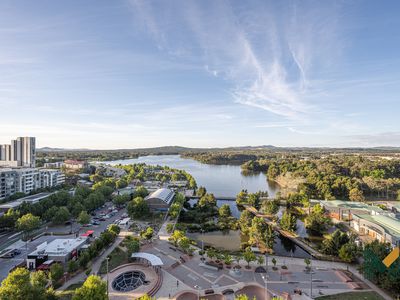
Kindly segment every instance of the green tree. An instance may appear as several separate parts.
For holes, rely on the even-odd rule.
[[[184,232],[183,232],[179,230],[175,230],[171,236],[170,236],[169,240],[173,242],[175,246],[178,246],[178,243],[181,238],[185,237],[185,236]]]
[[[201,198],[201,197],[205,196],[207,192],[205,187],[201,186],[200,186],[196,192],[196,195]]]
[[[134,198],[137,197],[145,198],[149,193],[147,189],[143,186],[138,186],[140,187],[136,187],[134,193]]]
[[[325,239],[324,238],[322,248],[324,253],[337,256],[341,247],[346,244],[350,241],[349,236],[344,232],[342,232],[338,229],[330,235]]]
[[[178,244],[181,249],[185,252],[187,252],[191,245],[191,243],[190,239],[185,236],[186,237],[183,237],[179,240]]]
[[[306,269],[309,269],[310,268],[311,260],[309,258],[305,258],[304,261],[304,262],[306,265]]]
[[[77,222],[82,225],[87,224],[89,224],[91,219],[90,215],[85,211],[81,211],[79,214],[78,219],[77,217]]]
[[[123,206],[130,201],[131,197],[129,194],[126,194],[122,195],[116,195],[112,200],[114,204],[118,207],[122,207]]]
[[[26,239],[30,232],[32,232],[34,230],[39,228],[41,223],[40,218],[31,214],[32,213],[28,213],[17,219],[16,224],[17,229],[24,232],[26,236]]]
[[[358,255],[358,248],[356,244],[354,243],[345,243],[339,250],[339,254],[338,252],[340,259],[341,259],[346,262],[351,263],[355,261]]]
[[[75,260],[70,260],[67,264],[67,269],[68,273],[73,273],[78,270],[79,266],[78,262]]]
[[[273,257],[271,261],[273,264],[276,269],[277,260]]]
[[[356,201],[361,202],[365,201],[365,198],[362,191],[361,190],[357,188],[354,188],[350,190],[349,195],[349,199],[352,201]]]
[[[153,235],[154,231],[152,227],[148,227],[146,230],[141,233],[141,236],[146,239],[149,240],[153,237]]]
[[[125,243],[128,250],[128,255],[130,256],[134,253],[139,252],[140,248],[140,243],[138,239],[137,238],[133,238]]]
[[[236,197],[236,204],[238,205],[242,205],[247,204],[248,193],[247,190],[241,190]]]
[[[42,271],[34,272],[30,273],[27,269],[23,268],[17,268],[8,274],[8,275],[2,282],[0,289],[0,299],[3,300],[45,300],[49,299],[50,293],[46,289],[47,280],[46,276]]]
[[[244,259],[247,263],[247,264],[248,269],[250,266],[250,262],[255,261],[257,260],[255,259],[257,259],[255,254],[249,249],[248,249],[243,253],[243,257]]]
[[[57,225],[63,224],[68,221],[71,217],[69,210],[65,207],[59,207],[56,212],[52,218],[52,223],[55,224],[59,224]]]
[[[134,218],[141,219],[146,217],[150,215],[150,210],[148,205],[146,201],[141,197],[137,197],[128,203],[127,207],[127,211],[129,215],[132,219]]]
[[[109,224],[108,231],[116,235],[118,235],[119,234],[121,230],[119,226],[115,224],[111,224],[110,226]]]
[[[54,263],[50,268],[49,276],[53,283],[53,285],[57,282],[63,277],[64,271],[64,270],[61,264],[57,263]]]
[[[282,229],[293,232],[295,232],[297,227],[296,223],[297,221],[296,216],[293,215],[287,211],[285,211],[282,216],[280,221],[280,225]]]
[[[106,294],[107,289],[106,282],[102,281],[100,277],[95,275],[90,275],[86,280],[82,286],[82,287],[76,289],[75,293],[72,299],[75,300],[107,300],[107,292]]]
[[[262,206],[262,211],[266,214],[268,214],[273,215],[277,213],[279,209],[279,200],[275,199],[270,200],[264,201],[263,205]]]
[[[229,205],[227,204],[223,204],[219,209],[219,217],[224,218],[228,218],[232,216],[231,214],[231,210]]]

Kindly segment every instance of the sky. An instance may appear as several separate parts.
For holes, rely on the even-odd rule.
[[[216,147],[252,145],[349,147],[400,146],[400,2],[383,0],[299,1],[236,1],[212,0],[184,1],[116,0],[58,1],[2,0],[0,4],[0,143],[6,143],[18,136],[37,136],[37,147],[112,149],[177,145],[191,147]]]

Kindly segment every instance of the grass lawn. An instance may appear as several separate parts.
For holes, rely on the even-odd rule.
[[[71,300],[74,294],[75,289],[76,289],[82,286],[83,282],[75,284],[73,284],[69,286],[68,287],[66,290],[62,291],[57,291],[57,293],[56,293],[60,300]]]
[[[367,292],[352,292],[342,293],[334,295],[324,296],[318,297],[315,299],[324,300],[383,300],[383,299],[380,295],[375,292],[371,291]]]
[[[110,254],[109,267],[109,271],[123,264],[125,264],[129,262],[127,253],[117,246]],[[103,260],[103,261],[100,267],[99,273],[104,275],[107,271],[107,265],[106,260]]]

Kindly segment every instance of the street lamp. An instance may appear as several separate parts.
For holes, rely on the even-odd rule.
[[[265,274],[266,275],[262,275],[262,279],[264,280],[264,284],[265,296],[265,300],[267,300],[267,292],[268,294],[267,289],[267,275]]]
[[[266,251],[265,256],[266,268],[266,272],[264,276],[262,276],[264,280],[265,294],[265,299],[267,300],[268,290],[268,282],[267,284],[268,276],[268,254]]]
[[[310,298],[312,298],[312,257],[311,255],[310,264]]]
[[[108,276],[109,270],[109,259],[111,258],[107,257],[106,258],[106,273],[107,289],[107,299],[109,299],[109,274]]]
[[[194,286],[194,287],[197,291],[198,296],[198,300],[200,300],[200,291],[201,287],[197,285]]]

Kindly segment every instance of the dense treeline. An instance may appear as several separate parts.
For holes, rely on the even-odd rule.
[[[365,196],[379,197],[383,198],[396,198],[400,187],[400,160],[392,160],[376,158],[372,159],[359,156],[331,156],[316,158],[304,158],[299,156],[289,155],[285,157],[265,158],[260,158],[255,161],[249,161],[242,165],[243,170],[262,171],[266,172],[269,179],[281,180],[289,175],[291,178],[300,179],[302,183],[298,184],[298,191],[309,198],[324,199],[349,199],[355,201],[363,201]]]
[[[192,158],[201,162],[211,164],[235,164],[240,165],[245,162],[251,160],[256,160],[258,155],[252,154],[239,153],[231,152],[207,152],[195,153],[189,152],[191,153],[186,153],[182,154],[182,157]]]

